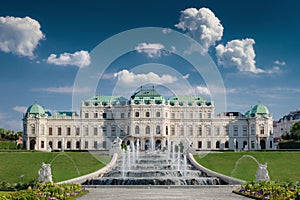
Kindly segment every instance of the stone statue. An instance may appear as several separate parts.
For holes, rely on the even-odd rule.
[[[270,178],[268,174],[267,165],[267,163],[263,164],[259,164],[256,174],[256,181],[266,181],[270,180]]]
[[[120,156],[122,152],[121,146],[122,142],[122,138],[121,140],[118,136],[112,143],[112,147],[109,151],[109,155],[111,155],[111,157],[114,153],[118,153]]]
[[[52,177],[51,168],[51,164],[45,164],[43,161],[42,166],[39,170],[38,173],[39,178],[38,176],[38,181],[44,183],[42,184],[50,183],[48,182],[52,183]]]

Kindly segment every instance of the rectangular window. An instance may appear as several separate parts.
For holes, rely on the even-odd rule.
[[[44,141],[41,141],[41,147],[43,150],[44,146]]]
[[[89,118],[89,113],[85,113],[85,118]]]
[[[206,132],[209,137],[211,134],[211,127],[209,126],[206,127]]]
[[[174,137],[175,133],[175,129],[172,125],[171,128],[171,135],[173,135]]]
[[[202,126],[199,126],[198,129],[198,135],[201,136],[202,136]]]
[[[125,114],[123,113],[121,113],[120,117],[121,115],[121,119],[124,119],[125,118]]]
[[[251,148],[254,149],[255,147],[255,141],[251,141]]]
[[[102,128],[103,135],[106,136],[107,134],[107,128],[108,127],[104,126]]]
[[[211,118],[211,113],[207,113],[207,118]]]
[[[229,126],[227,124],[224,128],[225,130],[225,134],[228,135],[229,135]]]
[[[94,113],[94,118],[98,118],[98,113]]]
[[[97,148],[97,141],[94,141],[94,148]]]
[[[220,127],[215,127],[215,132],[218,137],[220,134]]]
[[[189,118],[192,119],[193,119],[193,113],[191,111],[189,114]]]
[[[85,141],[85,149],[89,148],[88,147],[88,141]]]
[[[98,128],[96,127],[94,127],[94,135],[98,135]]]
[[[58,127],[58,135],[61,135],[62,131],[61,127]]]
[[[80,135],[80,128],[78,126],[76,129],[76,135]]]
[[[107,117],[107,113],[103,113],[102,117],[103,115],[103,119],[106,119]]]
[[[53,131],[52,127],[49,127],[48,133],[50,137],[51,136]]]
[[[171,113],[171,119],[175,119],[175,113]]]
[[[199,112],[199,119],[203,118],[202,117],[202,112]]]
[[[89,128],[87,127],[85,127],[85,135],[88,136],[89,134]]]
[[[107,147],[106,142],[107,141],[103,141],[103,145],[102,145],[104,149],[106,149],[106,145]]]
[[[111,129],[111,136],[116,136],[116,126],[112,126]]]
[[[211,147],[211,141],[207,141],[207,148],[210,149]]]
[[[193,127],[189,127],[189,135],[192,136],[193,136]]]
[[[255,135],[256,134],[255,131],[255,125],[253,123],[251,126],[251,135]]]
[[[180,135],[183,136],[184,134],[184,127],[181,127],[180,130]]]
[[[184,113],[182,111],[180,114],[180,118],[183,119],[184,117]]]
[[[78,148],[79,150],[80,146],[80,142],[78,140],[76,143],[76,148]]]
[[[201,149],[202,147],[202,141],[198,141],[198,149]]]
[[[243,136],[247,136],[248,135],[247,131],[248,133],[247,129],[247,126],[243,126]]]
[[[233,134],[234,136],[238,136],[238,126],[234,125],[236,126],[233,126]]]
[[[67,135],[70,136],[71,134],[71,128],[69,127],[67,127]]]
[[[125,136],[125,133],[123,129],[124,128],[120,129],[120,136]]]

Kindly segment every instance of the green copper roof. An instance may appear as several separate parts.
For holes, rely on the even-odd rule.
[[[163,98],[163,96],[157,92],[154,88],[148,89],[141,88],[140,90],[134,93],[131,97],[131,99],[137,100],[142,99],[151,99],[162,100]]]
[[[244,114],[247,116],[254,117],[254,116],[259,115],[263,115],[270,116],[270,113],[268,109],[265,105],[258,103],[260,104],[258,104],[254,106]]]
[[[67,112],[63,111],[61,112],[57,112],[53,115],[58,116],[73,116],[73,112],[75,115],[76,116],[78,116],[76,112],[68,111]]]
[[[127,99],[121,96],[109,96],[97,95],[93,97],[85,101],[84,101],[86,105],[89,105],[91,103],[95,105],[96,106],[100,104],[101,103],[103,104],[101,105],[105,105],[104,106],[108,104],[108,102],[111,102],[111,104],[117,103],[118,102],[123,103],[127,101]]]
[[[200,96],[175,96],[168,99],[168,100],[170,103],[170,105],[174,105],[177,100],[179,104],[179,105],[183,105],[184,103],[184,102],[191,106],[194,103],[192,102],[196,102],[196,104],[200,106],[201,105],[204,103],[209,106],[210,104],[211,106],[211,102],[207,100]]]
[[[29,107],[28,108],[26,112],[26,113],[35,115],[39,114],[37,115],[44,115],[46,112],[44,108],[40,105],[36,103],[35,103]]]

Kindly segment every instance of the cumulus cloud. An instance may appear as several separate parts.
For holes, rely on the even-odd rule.
[[[25,106],[17,106],[13,107],[13,110],[21,113],[25,113],[27,109],[27,107]]]
[[[181,12],[181,17],[180,15],[179,23],[174,26],[184,31],[190,36],[201,44],[205,51],[207,51],[209,47],[213,45],[222,38],[224,29],[220,21],[209,8],[202,8],[198,10],[195,8],[189,8]]]
[[[66,94],[71,93],[75,92],[73,93],[87,93],[91,91],[89,88],[75,88],[72,86],[59,86],[61,87],[56,87],[40,88],[34,89],[34,91],[42,92],[57,93]]]
[[[166,51],[164,51],[164,45],[157,43],[140,43],[137,47],[136,45],[135,50],[140,53],[144,53],[148,55],[147,56],[151,58],[160,57],[162,55],[168,55],[168,52]]]
[[[136,74],[125,69],[121,71],[114,74],[114,77],[117,77],[120,85],[131,86],[143,85],[146,83],[153,83],[160,84],[173,83],[178,80],[177,79],[177,78],[172,76],[168,74],[161,75],[161,76],[152,72],[150,72],[146,74]]]
[[[64,53],[59,55],[53,54],[50,55],[47,60],[47,63],[52,64],[63,66],[76,66],[80,68],[83,68],[87,66],[91,63],[91,59],[89,54],[88,51],[80,50],[82,51],[78,51],[72,54],[70,53]]]
[[[6,16],[8,17],[0,17],[0,50],[7,53],[11,53],[22,56],[26,56],[32,59],[34,56],[33,52],[39,43],[40,40],[45,38],[44,34],[42,33],[41,28],[39,22],[29,17],[20,18],[18,17]]]
[[[196,88],[198,92],[202,95],[210,95],[210,93],[209,89],[205,86],[199,85],[201,86],[197,86]]]
[[[285,61],[281,61],[277,60],[273,63],[276,65],[285,66],[286,65]]]
[[[188,79],[190,76],[190,74],[187,74],[182,77],[184,79]]]
[[[256,63],[255,58],[255,52],[253,46],[255,43],[254,39],[248,38],[247,39],[239,40],[233,40],[228,42],[225,46],[221,44],[220,44],[216,47],[216,51],[219,64],[224,66],[225,67],[230,67],[234,66],[238,68],[239,71],[247,72],[251,72],[256,74],[261,73],[265,73],[264,69],[257,68],[255,64]]]

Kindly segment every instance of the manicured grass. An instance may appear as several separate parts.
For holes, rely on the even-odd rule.
[[[14,183],[21,182],[28,182],[33,179],[38,179],[38,171],[41,167],[42,162],[51,163],[53,181],[57,182],[90,173],[97,170],[101,168],[110,161],[111,157],[107,156],[93,154],[93,155],[87,152],[53,152],[49,153],[45,152],[0,152],[0,182]]]
[[[252,156],[260,163],[268,163],[268,168],[270,179],[276,181],[300,181],[300,172],[299,168],[300,164],[300,152],[225,152],[223,153],[211,153],[202,158],[201,156],[195,155],[195,159],[202,165],[210,169],[220,173],[238,178],[249,181],[255,180],[255,176],[258,166],[256,162],[248,156]]]

